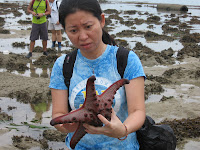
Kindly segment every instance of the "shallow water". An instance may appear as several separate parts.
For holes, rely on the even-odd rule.
[[[120,32],[124,30],[132,30],[145,32],[150,31],[154,32],[158,34],[163,34],[162,25],[164,21],[172,19],[171,17],[167,18],[166,15],[170,16],[172,13],[180,17],[181,22],[185,22],[190,21],[190,19],[200,13],[200,1],[198,0],[198,2],[194,0],[189,2],[185,0],[180,2],[175,2],[174,3],[178,3],[187,4],[189,8],[188,15],[188,17],[184,18],[181,17],[182,13],[178,12],[169,12],[157,10],[156,4],[163,1],[156,1],[152,0],[146,1],[136,1],[126,0],[122,1],[118,0],[116,1],[110,0],[110,3],[102,3],[101,6],[103,10],[111,9],[113,8],[121,12],[120,17],[123,17],[124,20],[132,20],[136,18],[146,20],[149,15],[147,14],[151,14],[161,17],[161,25],[152,24],[154,28],[148,28],[149,24],[144,23],[140,25],[135,24],[130,27],[123,25],[117,20],[112,20],[113,24],[109,26],[113,28],[108,32],[112,35],[115,35]],[[157,52],[171,48],[175,51],[175,58],[178,51],[184,47],[178,40],[170,41],[163,40],[159,41],[147,41],[143,35],[134,35],[131,37],[116,37],[116,39],[122,39],[127,41],[129,45],[127,46],[131,49],[135,48],[135,43],[140,42],[144,45]],[[24,48],[17,48],[12,46],[12,43],[17,42],[24,42],[28,45],[30,41],[29,39],[29,35],[26,35],[22,37],[10,38],[4,38],[3,41],[5,42],[0,42],[0,52],[9,52],[26,55],[29,50],[29,46],[25,46]],[[16,22],[19,20],[24,20],[31,19],[31,15],[26,15],[23,10],[19,10],[23,15],[20,17],[14,17],[13,13],[5,15],[0,15],[0,17],[5,17],[6,24],[4,25],[4,29],[11,30],[11,34],[15,34],[15,30],[26,30],[32,26],[30,25],[22,25]],[[37,68],[32,65],[33,67],[25,72],[21,72],[13,71],[12,73],[30,77],[38,77],[42,76],[48,77],[50,76],[50,72],[49,68]],[[191,33],[200,33],[200,28],[199,24],[195,25],[192,25]],[[129,15],[123,13],[128,10],[136,10],[137,14]],[[39,40],[37,40],[35,46],[42,46],[42,42]],[[64,32],[63,37],[70,43],[68,39],[66,34]],[[51,40],[48,40],[47,47],[51,47]],[[68,50],[70,47],[63,46],[62,50]],[[140,7],[137,6],[136,2],[143,2]],[[5,69],[0,67],[0,72],[8,71]],[[169,0],[163,3],[172,3],[174,2]],[[51,38],[51,34],[49,34],[49,39]],[[25,3],[28,1],[20,1]],[[130,28],[135,27],[135,30]],[[14,1],[10,0],[9,3]],[[107,18],[110,15],[106,15]],[[27,31],[30,33],[30,30]],[[26,65],[30,65],[31,63]],[[149,12],[146,14],[144,13]]]
[[[4,97],[0,97],[0,101],[1,111],[4,112],[13,117],[12,121],[1,122],[0,125],[0,129],[6,131],[7,129],[11,131],[7,132],[3,133],[5,134],[0,134],[0,147],[3,146],[7,146],[11,144],[12,142],[12,137],[15,136],[21,136],[19,135],[29,136],[35,139],[41,139],[43,138],[42,134],[44,130],[49,129],[53,129],[53,128],[49,123],[51,119],[51,106],[50,102],[49,105],[45,104],[46,105],[40,104],[36,105],[32,104],[27,104],[21,103],[14,99]],[[55,150],[62,149],[60,148],[65,148],[65,145],[61,142],[50,142],[49,140],[49,147],[54,149]],[[23,122],[27,122],[27,123],[41,127],[45,127],[44,129],[30,128],[26,125],[23,124]],[[36,148],[31,148],[31,150],[36,150],[41,149],[38,147],[34,147]],[[11,110],[8,110],[8,107],[16,107]],[[40,119],[39,123],[36,121]],[[12,124],[16,124],[17,125],[12,125]]]
[[[160,102],[160,100],[161,100],[163,96],[168,97],[172,97],[177,98],[181,95],[184,100],[184,103],[191,103],[195,102],[196,103],[200,103],[200,96],[192,96],[194,95],[188,96],[188,94],[184,94],[184,91],[187,91],[191,89],[192,88],[196,88],[200,90],[200,88],[197,86],[190,84],[181,84],[180,87],[180,91],[183,93],[179,93],[174,89],[164,88],[164,92],[160,94],[151,94],[145,102],[145,103]]]
[[[37,67],[31,62],[27,64],[27,67],[30,69],[23,71],[18,71],[14,70],[16,71],[11,71],[11,73],[22,76],[31,77],[39,77],[46,78],[50,78],[51,68],[44,67],[42,68]],[[5,68],[0,68],[0,72],[6,72],[9,71]]]
[[[20,124],[25,121],[29,123],[34,120],[42,118],[39,123],[34,123],[35,125],[44,126],[52,128],[49,124],[50,119],[51,115],[51,104],[49,103],[47,107],[42,110],[37,110],[38,107],[30,104],[24,104],[19,102],[15,99],[0,97],[0,105],[3,112],[5,112],[13,117],[13,121],[2,123],[0,124],[0,128],[12,128],[11,123]],[[114,8],[121,12],[128,10],[135,10],[139,11],[143,14],[147,12],[161,17],[161,21],[164,22],[166,18],[165,15],[169,15],[172,13],[158,11],[156,8],[156,4],[143,4],[142,7],[137,7],[135,3],[137,2],[150,3],[175,3],[189,5],[189,12],[188,10],[189,17],[180,19],[182,22],[191,20],[191,16],[195,16],[200,14],[200,9],[196,9],[196,6],[200,6],[200,0],[195,0],[191,1],[185,0],[178,1],[170,0],[165,1],[159,0],[149,0],[143,1],[138,0],[133,3],[132,0],[126,0],[121,3],[120,4],[121,0],[110,0],[111,3],[102,4],[102,9],[104,10]],[[127,40],[131,48],[135,47],[136,42],[140,42],[153,50],[159,52],[165,49],[171,48],[176,52],[184,46],[177,40],[171,42],[163,41],[159,41],[149,42],[142,36],[136,36],[129,38],[122,38]],[[0,135],[0,146],[6,145],[12,143],[11,137],[14,135],[27,135],[36,138],[41,138],[42,129],[38,130],[29,128],[23,125],[16,127],[20,130],[13,129],[9,132],[2,135]],[[4,42],[0,42],[0,52],[7,50],[10,52],[21,54],[27,54],[29,48],[27,45],[24,49],[22,48],[13,48],[12,45],[13,42],[22,42],[29,43],[29,36],[22,37],[5,39],[3,38]],[[31,27],[31,25],[21,25],[16,22],[20,19],[30,18],[32,16],[26,14],[21,10],[19,11],[24,14],[20,17],[14,17],[13,14],[5,15],[7,16],[0,15],[2,17],[6,17],[6,25],[3,27],[6,29],[11,29],[18,30],[27,29]],[[38,68],[31,64],[33,63],[28,63],[27,66],[31,68],[24,72],[20,72],[14,71],[11,73],[15,74],[30,77],[50,77],[50,68]],[[163,95],[168,97],[171,96],[177,97],[178,95],[174,89],[168,89],[166,88],[164,93],[160,95],[151,95],[145,103],[159,102]],[[147,24],[143,23],[142,25],[134,25],[136,31],[152,31],[162,35],[161,25],[154,25],[154,29],[149,29]],[[113,30],[108,33],[115,34],[129,28],[129,27],[122,25],[114,20],[113,21],[115,26]],[[200,146],[198,142],[191,141],[185,145],[185,150],[198,149],[199,145]],[[186,98],[185,103],[199,102],[200,98],[199,96],[193,96],[187,99],[188,95],[183,94],[183,98]],[[56,144],[50,141],[49,145],[55,150],[59,148],[63,148],[63,143],[56,142]],[[186,91],[195,85],[183,84],[179,87],[182,91]],[[137,13],[134,15],[130,15],[129,18],[133,18],[146,19],[148,15],[140,15]],[[200,33],[200,25],[192,25],[193,27],[191,33]],[[8,106],[16,106],[17,108],[10,111],[7,110]],[[36,46],[42,46],[41,41],[36,41]],[[0,68],[0,72],[6,72],[7,70],[3,68]],[[122,13],[121,17],[127,18],[127,15]],[[182,14],[176,12],[172,12],[177,16]],[[48,40],[48,46],[50,47],[52,41]],[[0,0],[0,2],[7,2],[4,0]],[[29,2],[29,0],[25,0],[22,2]],[[32,148],[32,150],[36,150],[39,148]],[[157,67],[167,67],[165,66],[154,66]],[[63,49],[67,49],[67,47],[63,47]],[[125,3],[129,1],[129,4]],[[15,34],[12,31],[11,34]],[[12,0],[8,1],[11,2]],[[66,35],[63,36],[66,37]],[[176,118],[176,116],[173,117]]]
[[[166,19],[165,15],[170,15],[171,13],[170,12],[166,12],[158,11],[156,7],[156,4],[142,4],[140,8],[134,3],[126,4],[128,3],[116,3],[116,1],[113,5],[113,3],[105,3],[101,4],[102,9],[104,10],[112,8],[114,8],[120,12],[122,12],[120,16],[124,18],[125,21],[127,17],[127,15],[122,13],[127,10],[135,10],[141,13],[141,14],[128,15],[128,19],[133,19],[135,18],[142,19],[146,20],[149,16],[143,14],[147,12],[150,14],[153,14],[160,17],[162,22],[166,21]],[[184,46],[177,40],[175,40],[171,42],[165,41],[155,41],[151,42],[146,40],[143,36],[133,35],[135,36],[129,37],[120,38],[128,41],[130,49],[134,48],[136,42],[141,42],[145,45],[153,50],[160,52],[161,51],[166,49],[171,48],[176,51],[180,50]],[[108,32],[115,35],[115,34],[124,30],[132,29],[131,28],[131,27],[135,27],[134,31],[144,31],[142,32],[151,31],[160,34],[162,34],[162,28],[161,30],[162,25],[157,25],[153,24],[153,28],[151,29],[147,28],[148,24],[144,23],[140,25],[134,25],[130,27],[128,27],[119,23],[119,21],[113,20],[113,24],[115,25],[111,31]],[[27,15],[22,11],[24,10],[19,10],[24,14],[20,17],[16,17],[15,18],[13,14],[5,15],[0,15],[0,17],[5,17],[6,19],[6,24],[4,25],[4,29],[26,30],[27,29],[31,27],[31,25],[22,25],[16,22],[21,19],[22,20],[31,19],[31,15]],[[20,48],[13,48],[11,44],[14,42],[22,42],[22,41],[28,44],[29,44],[29,36],[24,36],[26,37],[22,37],[5,39],[3,40],[5,41],[0,43],[0,51],[4,51],[7,50],[14,53],[28,53],[28,51],[29,47],[27,45],[24,49]],[[181,18],[181,21],[184,22],[191,20],[191,16],[196,16],[194,15],[200,14],[200,9],[196,9],[196,7],[190,6],[189,7],[188,15],[189,14],[191,15],[186,18]],[[200,33],[200,30],[199,25],[193,25],[192,27],[191,33],[196,33],[194,32]],[[36,46],[42,46],[41,41],[36,41]],[[181,12],[172,12],[177,14],[175,15],[177,16],[181,16]],[[48,47],[52,46],[51,45],[51,40],[48,40]],[[63,49],[68,49],[68,48],[64,46]],[[66,34],[62,35],[67,38]],[[12,31],[11,34],[15,34]]]
[[[105,10],[112,8],[114,8],[120,12],[121,12],[120,17],[123,17],[125,21],[129,19],[131,20],[135,18],[142,19],[146,20],[150,13],[160,17],[163,23],[166,19],[165,15],[169,15],[172,13],[158,11],[156,8],[156,4],[142,4],[140,8],[134,3],[128,3],[130,4],[124,3],[128,1],[123,1],[121,4],[119,0],[115,2],[111,1],[111,3],[105,3],[101,4],[102,9]],[[141,35],[134,35],[131,37],[124,37],[122,38],[116,37],[116,39],[122,39],[127,41],[129,45],[127,46],[131,49],[134,48],[136,43],[139,42],[157,52],[171,48],[176,52],[183,48],[183,45],[177,40],[171,41],[171,42],[163,40],[161,41],[148,41]],[[29,46],[25,46],[24,48],[17,48],[12,46],[12,43],[17,42],[24,42],[28,45],[30,41],[29,39],[29,35],[26,35],[22,37],[10,38],[4,38],[3,41],[5,42],[0,42],[0,51],[3,52],[8,51],[13,53],[22,54],[26,55],[29,50]],[[0,15],[0,17],[6,18],[6,24],[4,25],[4,29],[11,30],[11,34],[15,34],[15,30],[26,30],[32,26],[30,25],[22,25],[16,22],[19,20],[24,20],[31,19],[31,15],[26,15],[23,10],[19,10],[23,15],[20,17],[14,17],[14,14]],[[164,31],[161,29],[162,25],[157,25],[153,24],[153,28],[151,29],[147,28],[149,24],[144,23],[140,25],[134,25],[130,27],[120,24],[118,20],[112,20],[115,27],[109,26],[113,28],[109,33],[114,35],[124,30],[130,30],[133,26],[135,31],[143,31],[141,32],[151,31],[160,34]],[[32,67],[32,69],[21,72],[15,71],[11,73],[32,77],[36,76],[35,77],[47,72],[46,77],[49,77],[50,72],[48,68],[46,70],[42,68],[38,68]],[[181,18],[182,22],[190,20],[192,15],[200,14],[200,10],[194,9],[194,6],[190,6],[189,12],[188,10],[189,17],[185,18]],[[133,15],[129,15],[122,13],[127,10],[135,10],[138,12]],[[195,32],[200,33],[199,25],[193,25],[193,30],[192,28],[191,33]],[[42,41],[38,40],[34,46],[42,46]],[[173,12],[176,16],[183,15],[179,12]],[[47,47],[51,47],[51,40],[48,40]],[[0,68],[0,73],[7,70],[3,68]],[[64,45],[62,49],[66,50],[70,48],[65,46]],[[66,34],[64,32],[63,36],[69,41]],[[51,34],[49,34],[49,39],[51,38]],[[145,15],[146,11],[149,14]],[[106,15],[107,18],[110,15]],[[27,31],[30,33],[30,30]],[[22,1],[25,2],[27,1]],[[150,2],[152,1],[147,1]],[[31,64],[26,64],[29,65]]]

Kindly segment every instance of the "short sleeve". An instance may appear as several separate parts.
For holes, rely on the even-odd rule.
[[[124,78],[128,79],[129,80],[142,76],[145,78],[146,78],[143,68],[143,67],[139,58],[133,51],[130,51],[128,56],[127,65],[127,66],[124,73]]]
[[[64,90],[68,89],[67,88],[64,82],[63,70],[63,66],[64,60],[66,55],[62,55],[62,56],[58,58],[54,64],[51,74],[50,82],[49,87],[50,88]]]

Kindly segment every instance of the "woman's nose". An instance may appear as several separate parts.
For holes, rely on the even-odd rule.
[[[86,31],[82,30],[81,32],[80,30],[79,39],[82,40],[86,40],[88,37],[88,35]]]

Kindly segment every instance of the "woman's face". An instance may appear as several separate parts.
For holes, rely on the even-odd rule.
[[[68,37],[74,46],[79,49],[84,53],[93,52],[102,48],[104,44],[102,40],[102,28],[104,27],[105,23],[105,21],[104,14],[101,15],[101,21],[100,21],[95,17],[94,17],[92,13],[85,11],[80,10],[72,14],[69,14],[65,19],[65,32],[67,33]]]

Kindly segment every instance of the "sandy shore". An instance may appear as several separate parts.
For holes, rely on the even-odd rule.
[[[168,84],[162,84],[162,88],[166,89],[158,95],[163,95],[170,98],[164,101],[160,102],[153,102],[157,99],[155,95],[155,100],[150,93],[150,96],[146,102],[146,107],[147,115],[151,116],[157,123],[161,122],[167,119],[168,120],[172,121],[175,119],[179,120],[185,118],[190,118],[190,119],[199,117],[200,111],[200,87],[199,89],[200,78],[194,78],[190,76],[191,71],[195,71],[200,65],[199,59],[195,58],[188,58],[184,60],[184,63],[176,65],[169,65],[166,67],[161,66],[153,67],[144,67],[145,73],[148,75],[158,76],[162,77],[164,72],[171,69],[181,68],[182,71],[181,76],[175,74],[168,78],[172,83]],[[50,98],[49,90],[48,86],[49,82],[49,78],[43,78],[25,77],[17,75],[7,72],[0,72],[0,84],[1,82],[0,91],[0,97],[19,97],[23,103],[25,101],[31,97],[29,102],[34,102],[39,99],[42,100],[46,99],[48,97]],[[200,138],[196,138],[192,139],[188,138],[184,138],[179,144],[178,147],[182,147],[185,143],[189,143],[185,141],[191,141],[196,143],[192,143],[193,146],[199,146]],[[153,81],[147,79],[145,83],[146,86],[156,84],[159,82]],[[0,54],[4,59],[13,55],[3,55],[1,52]],[[2,134],[6,131],[0,129],[0,134]],[[23,58],[20,60],[24,62]],[[38,94],[40,96],[38,99]],[[37,98],[34,100],[35,96]]]
[[[140,58],[144,67],[144,71],[147,76],[145,83],[146,113],[154,119],[158,123],[165,121],[170,121],[178,140],[177,146],[177,150],[197,150],[200,146],[200,129],[195,126],[196,125],[200,126],[199,122],[200,106],[200,49],[199,45],[200,41],[200,37],[199,33],[193,34],[184,35],[181,30],[178,35],[180,35],[179,40],[183,43],[184,47],[177,55],[177,57],[174,57],[175,53],[173,50],[167,50],[160,53],[154,51],[146,47],[141,43],[137,43],[134,49]],[[39,76],[30,76],[30,77],[21,75],[20,73],[16,74],[15,71],[22,72],[38,68],[43,68],[43,72],[47,67],[51,71],[52,66],[57,57],[59,57],[54,50],[48,49],[51,54],[47,57],[43,57],[41,54],[41,50],[35,50],[31,59],[25,58],[25,54],[12,54],[6,55],[0,52],[0,67],[5,70],[0,72],[0,97],[5,97],[16,98],[19,102],[32,104],[41,103],[52,100],[48,86],[50,80],[48,75]],[[0,34],[1,39],[5,39],[21,37],[28,37],[30,33],[30,30],[20,30],[10,29],[15,34]],[[14,142],[6,145],[0,144],[0,150],[16,150],[21,148],[17,148]],[[5,128],[0,128],[0,140],[3,140],[3,136],[11,132],[10,130],[4,127]],[[25,149],[28,149],[35,144],[40,146],[41,142],[34,143],[30,138],[29,148],[23,140],[22,145]],[[141,33],[142,32],[133,34],[142,34],[146,37],[154,38],[158,36],[151,32]],[[189,128],[185,128],[192,119],[196,119],[196,122],[193,120]],[[170,38],[163,35],[158,37],[167,40]],[[0,105],[0,121],[3,120],[1,114],[2,114]],[[176,121],[182,122],[176,126],[173,125],[178,123]],[[197,20],[194,24],[199,24]],[[186,134],[191,131],[191,135]],[[53,133],[49,133],[51,138]],[[185,30],[190,29],[188,26]],[[183,119],[187,119],[184,122]],[[54,135],[58,133],[54,133]]]

